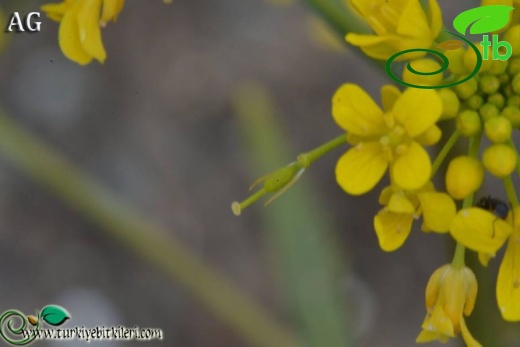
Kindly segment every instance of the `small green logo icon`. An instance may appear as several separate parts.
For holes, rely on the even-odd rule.
[[[32,330],[40,330],[42,321],[52,326],[59,326],[72,317],[71,316],[66,309],[56,305],[49,305],[44,307],[41,311],[36,311],[36,316],[31,315],[26,316],[21,312],[17,310],[9,310],[3,313],[0,317],[0,336],[8,343],[19,346],[28,344],[34,341],[37,335],[35,334],[26,334],[29,329],[27,323],[33,326]],[[15,339],[17,335],[20,339]]]
[[[414,52],[424,52],[433,54],[442,60],[442,65],[440,69],[430,72],[422,72],[415,70],[409,62],[406,67],[411,73],[418,75],[434,75],[445,72],[449,65],[449,60],[445,55],[436,50],[420,48],[401,51],[391,56],[386,62],[385,69],[390,78],[398,83],[409,87],[425,89],[436,89],[450,87],[466,82],[477,74],[482,65],[482,60],[489,60],[489,47],[492,46],[491,55],[492,60],[499,60],[503,61],[509,59],[513,53],[511,43],[504,41],[499,41],[498,35],[493,34],[490,42],[488,34],[503,28],[508,24],[510,17],[510,13],[515,7],[503,5],[489,5],[475,8],[462,12],[454,19],[453,24],[455,29],[459,34],[447,31],[449,33],[460,39],[449,40],[439,43],[438,47],[444,49],[450,50],[459,49],[465,44],[472,48],[476,55],[476,63],[472,72],[464,78],[454,82],[437,86],[433,86],[417,85],[405,82],[396,76],[391,69],[392,64],[395,59],[404,54]],[[481,43],[483,54],[481,54],[479,49],[464,36],[469,27],[469,34],[484,34]],[[502,52],[499,48],[503,48]]]

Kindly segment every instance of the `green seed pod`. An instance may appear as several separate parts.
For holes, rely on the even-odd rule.
[[[468,99],[476,93],[478,89],[478,84],[475,78],[473,78],[465,82],[454,86],[454,90],[457,95],[458,95],[460,99],[466,100]]]
[[[510,121],[505,117],[493,117],[485,122],[484,128],[486,135],[491,142],[496,143],[500,143],[505,141],[511,138],[512,130],[512,126]]]
[[[483,97],[477,94],[476,94],[472,96],[466,101],[466,104],[470,109],[477,110],[483,105],[484,101]]]
[[[459,111],[460,106],[460,102],[456,94],[452,90],[447,88],[437,89],[438,94],[441,98],[443,105],[443,109],[441,117],[441,120],[450,119],[456,117]]]
[[[505,100],[504,96],[500,93],[496,93],[494,94],[489,96],[487,102],[494,105],[499,109],[502,109],[505,105]]]
[[[506,145],[502,144],[496,144],[489,147],[484,151],[482,161],[485,167],[489,172],[495,176],[500,177],[506,177],[512,173],[516,166],[517,157],[514,150],[510,147]]]
[[[459,131],[461,135],[469,137],[479,133],[481,130],[481,120],[478,113],[473,110],[464,110],[458,115],[456,124]]]
[[[485,122],[491,118],[496,117],[500,114],[499,110],[496,106],[492,104],[486,103],[479,110],[479,112],[481,116],[483,121]]]
[[[511,124],[514,128],[520,128],[520,109],[516,106],[506,106],[502,111],[501,115],[509,120]]]
[[[498,78],[496,76],[489,74],[484,74],[480,79],[479,83],[480,87],[480,90],[486,94],[492,94],[496,93],[500,86],[500,82]]]

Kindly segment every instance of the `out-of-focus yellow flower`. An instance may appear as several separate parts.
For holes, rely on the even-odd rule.
[[[425,13],[418,0],[350,0],[349,2],[360,15],[364,17],[375,33],[374,35],[349,33],[345,39],[353,45],[360,47],[363,52],[369,56],[378,59],[387,59],[392,55],[403,50],[418,48],[429,48],[442,29],[442,13],[436,0],[429,0],[429,14]],[[424,52],[406,54],[402,59],[411,59],[423,56]]]
[[[338,125],[348,132],[350,142],[356,144],[340,158],[336,167],[336,178],[341,187],[349,194],[358,195],[368,192],[378,183],[389,167],[393,184],[405,190],[417,190],[423,186],[429,181],[431,173],[431,161],[421,142],[422,135],[434,127],[442,112],[442,100],[434,90],[414,89],[408,89],[397,97],[393,88],[385,88],[381,90],[391,94],[382,98],[385,102],[387,107],[391,105],[391,110],[385,113],[381,110],[367,93],[358,86],[353,84],[345,84],[338,89],[333,98],[333,116]]]
[[[83,65],[90,63],[94,58],[103,64],[106,58],[106,52],[102,43],[101,30],[110,20],[115,21],[117,16],[124,6],[124,0],[64,0],[63,2],[47,4],[42,6],[41,10],[45,12],[48,17],[56,21],[60,22],[59,35],[59,45],[64,55],[69,59]]]
[[[465,323],[464,316],[469,316],[473,310],[477,294],[478,288],[477,282],[474,274],[468,267],[457,267],[447,264],[436,270],[431,277],[427,285],[426,292],[426,303],[427,315],[422,325],[422,331],[417,338],[416,342],[423,343],[438,340],[442,342],[446,342],[461,332],[464,340],[468,347],[481,347],[480,343],[475,340],[470,333]]]
[[[456,207],[454,202],[449,195],[435,191],[432,183],[428,182],[425,186],[416,191],[405,191],[395,186],[391,186],[384,188],[380,196],[379,201],[384,207],[374,218],[374,225],[380,246],[383,250],[389,252],[398,249],[405,241],[410,233],[413,220],[423,216],[423,223],[422,227],[423,231],[432,231],[442,233],[447,232],[452,221],[456,213]]]
[[[499,270],[496,292],[498,306],[503,318],[508,321],[520,321],[520,217],[520,207],[515,207],[509,219],[513,226],[514,231],[509,238],[506,251]]]

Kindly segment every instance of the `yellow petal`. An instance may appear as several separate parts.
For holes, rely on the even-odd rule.
[[[382,111],[367,93],[361,88],[354,84],[343,84],[336,92],[333,97],[332,104],[332,110],[333,118],[340,127],[351,133],[362,136],[381,134],[385,133],[387,130],[384,120]]]
[[[431,37],[430,30],[428,25],[426,16],[422,7],[419,1],[408,1],[407,5],[403,7],[402,13],[399,19],[397,27],[397,33],[404,36],[409,36],[421,38],[427,38]],[[423,47],[416,47],[419,48],[425,48]]]
[[[111,20],[115,21],[117,18],[117,16],[124,6],[125,1],[123,0],[104,0],[103,2],[103,6],[101,18],[101,23],[105,23]]]
[[[394,193],[394,190],[392,186],[388,186],[384,188],[383,189],[380,194],[379,199],[379,204],[387,206],[390,201],[391,198]]]
[[[435,144],[440,140],[442,136],[442,132],[440,128],[438,126],[434,125],[429,128],[423,133],[417,136],[415,139],[418,143],[424,146],[430,146]]]
[[[462,318],[460,323],[461,331],[464,341],[465,342],[467,347],[482,347],[482,345],[477,341],[476,341],[470,333],[465,323],[465,322],[464,318]]]
[[[497,287],[496,292],[498,305],[503,318],[507,321],[520,321],[520,232],[516,231],[511,237],[508,242],[507,248],[500,266],[497,282]]]
[[[442,29],[443,25],[442,14],[441,10],[436,0],[429,0],[429,18],[431,35],[432,38],[436,38],[440,33]]]
[[[385,60],[394,54],[402,50],[401,45],[402,38],[396,35],[387,35],[381,36],[365,34],[360,34],[348,33],[345,40],[352,45],[360,47],[363,52],[368,56],[377,59]],[[412,55],[407,55],[408,58],[424,56],[424,52]]]
[[[410,214],[396,213],[391,212],[386,209],[383,209],[378,213],[374,219],[374,225],[381,249],[387,252],[393,251],[399,248],[404,243],[410,232],[413,220],[413,218]]]
[[[451,224],[456,214],[456,206],[452,198],[447,193],[430,192],[418,193],[419,199],[423,213],[424,223],[425,227],[429,230],[437,232],[448,232]]]
[[[402,191],[398,192],[397,192],[392,195],[390,200],[388,206],[387,205],[389,211],[397,213],[403,213],[412,214],[415,212],[415,208],[411,201],[404,195]]]
[[[336,168],[336,179],[340,186],[348,193],[354,195],[364,194],[373,188],[380,180],[386,171],[388,164],[380,145],[378,142],[370,142],[368,143],[361,143],[355,147],[347,151],[338,161]]]
[[[82,42],[80,39],[80,33],[77,16],[83,4],[82,2],[76,1],[64,15],[59,28],[59,41],[60,47],[64,55],[69,59],[76,62],[81,65],[87,64],[92,61],[92,57],[84,48]]]
[[[447,272],[451,270],[451,265],[447,264],[436,269],[429,279],[426,288],[425,294],[425,298],[426,308],[429,309],[434,306],[435,303],[439,294],[439,291],[441,287],[442,282],[443,282]]]
[[[41,11],[45,12],[48,17],[53,20],[58,22],[61,21],[64,15],[68,9],[70,5],[70,4],[65,1],[64,1],[60,3],[51,3],[43,5],[40,7]]]
[[[454,327],[452,321],[448,318],[441,305],[437,303],[434,307],[431,315],[426,318],[422,325],[422,329],[430,331],[435,332],[439,334],[451,337],[455,337],[455,332]]]
[[[464,308],[464,315],[469,316],[472,312],[475,304],[478,291],[478,285],[477,280],[473,272],[470,268],[465,267],[462,271],[463,271],[467,284],[467,291],[466,300]]]
[[[438,94],[433,90],[428,90],[412,88],[408,88],[396,102],[393,109],[395,117],[406,129],[408,134],[412,137],[417,136],[424,132],[438,121],[442,112],[442,100]]]
[[[496,256],[496,254],[493,254],[480,252],[478,254],[479,263],[480,262],[482,266],[487,267],[489,263],[490,260]]]
[[[85,0],[81,9],[78,15],[78,22],[80,33],[80,37],[83,47],[88,54],[102,63],[106,60],[106,53],[102,42],[100,25],[99,24],[99,16],[101,9],[102,0]]]
[[[422,330],[418,337],[416,339],[416,343],[426,343],[438,340],[444,343],[447,342],[447,341],[449,337],[446,336],[438,333],[439,332],[435,332],[424,330]]]
[[[401,95],[401,92],[396,86],[392,85],[384,85],[381,89],[381,98],[383,109],[386,112],[392,110],[393,106],[397,100]]]
[[[421,146],[414,142],[412,142],[404,154],[399,155],[391,167],[391,176],[393,180],[397,185],[406,190],[415,190],[420,188],[430,179],[431,171],[431,163],[428,154]]]
[[[488,211],[475,207],[471,207],[458,212],[454,219],[450,228],[451,235],[458,241],[474,251],[493,254],[502,246],[513,230],[511,226],[503,220],[498,218]]]

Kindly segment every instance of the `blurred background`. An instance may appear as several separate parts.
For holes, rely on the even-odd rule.
[[[238,297],[242,295],[269,318],[274,328],[289,332],[304,346],[414,346],[424,315],[424,289],[431,272],[451,259],[446,246],[450,239],[418,232],[418,222],[403,248],[389,255],[380,250],[371,220],[379,208],[377,192],[358,197],[347,196],[334,181],[334,164],[345,148],[338,149],[312,166],[296,186],[266,209],[258,202],[236,218],[230,211],[230,202],[248,197],[247,187],[257,178],[293,160],[297,155],[342,134],[331,118],[331,96],[345,81],[359,84],[379,101],[379,87],[388,80],[383,72],[343,45],[302,0],[282,7],[279,2],[232,0],[174,1],[170,6],[158,1],[128,1],[118,20],[102,30],[108,61],[82,67],[66,59],[58,49],[58,24],[44,18],[41,33],[3,34],[9,42],[0,53],[0,104],[9,119],[103,188],[99,205],[107,210],[100,222],[60,189],[60,176],[41,180],[42,173],[0,153],[0,311],[16,308],[28,314],[51,303],[65,307],[73,316],[66,326],[118,325],[163,328],[164,340],[147,343],[187,347],[218,346],[266,346],[242,331],[257,329],[265,336],[273,336],[271,326],[258,326]],[[202,297],[222,292],[209,277],[198,277],[197,267],[174,264],[172,272],[164,264],[181,260],[166,246],[149,253],[138,251],[158,238],[174,242],[191,260],[239,291],[236,302],[229,294],[210,304]],[[110,216],[117,220],[122,214],[103,204],[103,194],[113,197],[154,226],[140,229],[138,242],[124,242],[126,236],[112,232]],[[1,0],[0,7],[5,13],[37,10],[44,1]],[[450,2],[439,1],[449,18],[474,3],[468,1]],[[138,342],[110,341],[95,345],[143,346]],[[226,314],[229,306],[242,321],[243,328]],[[41,346],[80,345],[71,341],[63,343],[37,342]]]

